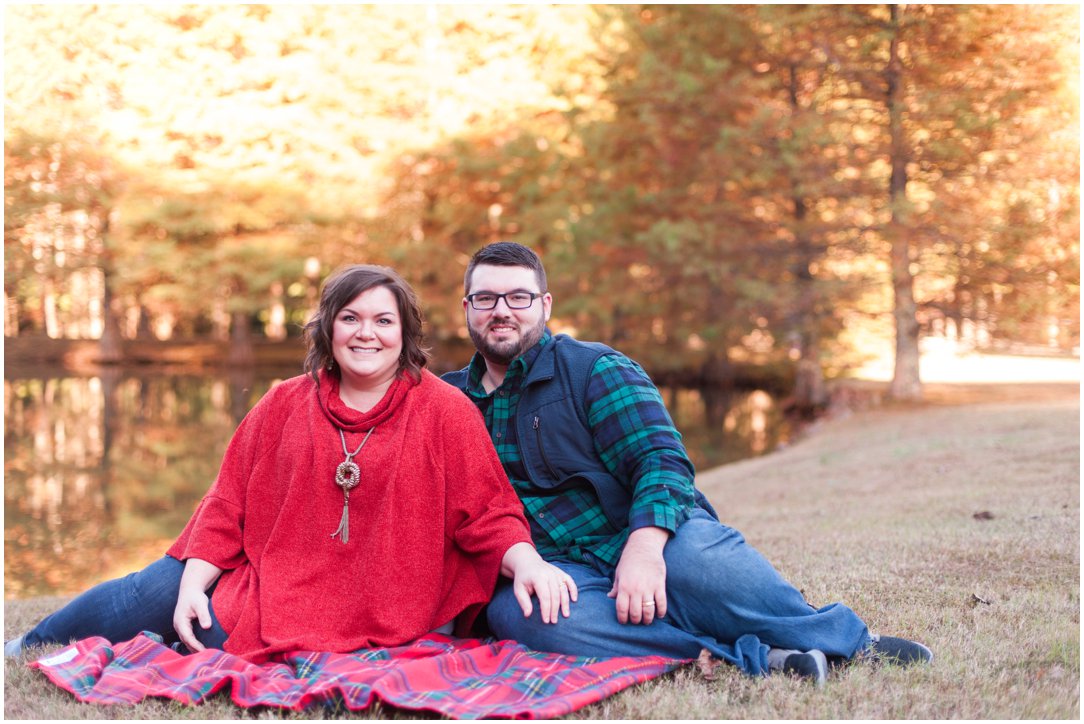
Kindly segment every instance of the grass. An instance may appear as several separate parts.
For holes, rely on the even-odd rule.
[[[877,407],[820,421],[804,439],[779,452],[704,472],[697,480],[725,521],[739,529],[817,606],[841,600],[859,612],[875,632],[915,638],[928,644],[938,657],[931,666],[912,668],[858,665],[835,672],[821,691],[789,678],[746,679],[729,667],[720,667],[718,680],[706,681],[693,666],[630,689],[571,716],[586,719],[1078,719],[1080,715],[1080,439],[1079,388],[1074,385],[955,387],[931,386],[927,405]],[[5,661],[5,713],[6,718],[67,719],[430,718],[384,707],[354,713],[332,707],[298,713],[237,709],[224,694],[195,709],[155,700],[138,706],[106,708],[80,704],[17,661]],[[57,606],[60,598],[5,602],[5,639]]]

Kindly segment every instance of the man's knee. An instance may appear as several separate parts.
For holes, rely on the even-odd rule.
[[[749,557],[757,555],[747,544],[739,531],[705,516],[691,519],[680,526],[663,551],[667,569],[667,588],[676,592],[709,590],[715,585],[732,585],[734,580],[747,572]]]
[[[537,600],[533,601],[533,609],[530,617],[525,617],[509,586],[501,586],[487,608],[487,620],[491,631],[498,639],[511,639],[532,649],[569,655],[586,656],[599,655],[600,636],[597,630],[598,622],[592,620],[592,615],[581,605],[583,596],[581,590],[581,602],[572,604],[570,618],[560,617],[556,624],[543,623],[538,609]]]
[[[492,599],[486,608],[487,623],[495,636],[500,639],[516,639],[519,634],[523,624],[529,621],[524,616],[510,585],[499,585]]]

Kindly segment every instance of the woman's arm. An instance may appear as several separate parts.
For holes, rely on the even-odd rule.
[[[523,611],[525,617],[529,617],[532,611],[531,594],[535,595],[539,598],[540,615],[544,623],[557,623],[559,610],[566,618],[570,615],[570,600],[574,602],[578,597],[578,591],[574,580],[562,570],[544,561],[531,544],[521,542],[513,545],[504,554],[501,564],[501,574],[513,579],[513,592]]]
[[[181,641],[192,651],[201,651],[205,648],[195,636],[191,619],[198,619],[202,629],[209,629],[212,624],[209,606],[209,599],[205,592],[218,578],[224,570],[206,561],[196,558],[189,558],[186,562],[179,587],[178,598],[173,621],[174,627]]]

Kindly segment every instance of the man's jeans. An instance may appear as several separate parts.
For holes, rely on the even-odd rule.
[[[80,595],[60,610],[46,617],[25,636],[23,647],[57,643],[66,644],[71,641],[93,636],[103,637],[113,643],[128,640],[145,630],[160,634],[168,644],[178,641],[173,625],[173,615],[176,607],[180,581],[186,564],[169,556],[165,556],[141,571],[97,585]],[[193,619],[193,628],[198,640],[209,648],[222,648],[227,636],[211,609],[212,625],[210,629],[204,629]],[[213,591],[213,586],[208,591],[208,597]]]
[[[508,582],[503,580],[487,610],[488,623],[498,638],[516,640],[533,649],[571,655],[598,657],[658,655],[675,658],[697,658],[702,649],[736,665],[749,675],[766,675],[768,648],[807,650],[818,649],[828,656],[849,658],[871,641],[866,625],[852,610],[838,602],[817,610],[733,529],[719,523],[700,509],[676,531],[663,549],[666,566],[667,615],[647,625],[618,623],[615,600],[606,596],[613,586],[613,567],[597,561],[595,565],[550,561],[572,576],[578,588],[579,600],[571,605],[571,615],[553,624],[542,624],[538,607],[525,619]]]

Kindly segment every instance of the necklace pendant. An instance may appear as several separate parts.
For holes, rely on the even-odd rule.
[[[358,465],[352,461],[348,460],[338,464],[335,476],[336,482],[344,491],[351,490],[359,484],[360,480],[360,469]]]
[[[335,477],[336,484],[341,487],[344,493],[344,504],[339,526],[331,536],[334,540],[337,536],[343,544],[348,543],[349,539],[349,500],[350,490],[358,486],[360,479],[360,468],[353,460],[354,456],[358,455],[373,432],[375,425],[366,434],[362,441],[352,454],[347,448],[345,434],[342,428],[337,428],[343,448],[343,452],[346,457],[345,461],[337,466]]]

